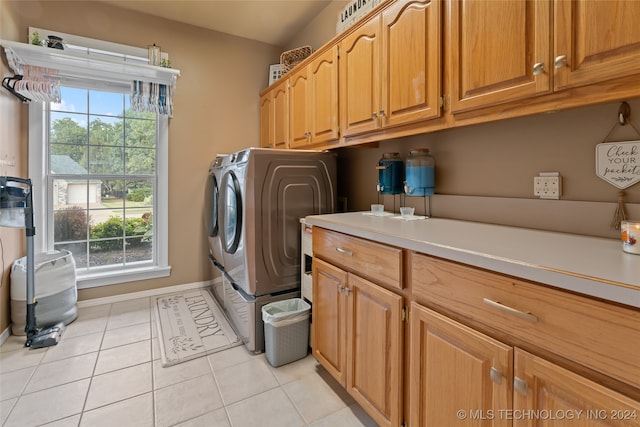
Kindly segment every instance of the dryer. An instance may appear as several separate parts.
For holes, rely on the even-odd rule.
[[[209,168],[207,180],[205,187],[205,202],[204,217],[209,249],[209,256],[218,273],[214,275],[213,282],[213,292],[220,305],[224,305],[224,293],[222,281],[223,273],[223,252],[220,239],[220,226],[218,210],[219,206],[220,183],[223,172],[223,160],[227,154],[218,154],[215,159],[211,164]]]
[[[223,160],[223,175],[220,182],[219,213],[220,240],[222,245],[224,274],[228,282],[225,289],[225,310],[249,349],[258,352],[264,350],[263,325],[261,311],[262,306],[269,302],[300,296],[300,261],[301,245],[299,235],[299,220],[307,215],[333,213],[336,206],[336,155],[327,151],[266,149],[262,148],[249,148],[230,155]]]

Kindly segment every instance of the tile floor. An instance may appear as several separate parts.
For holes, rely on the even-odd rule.
[[[86,426],[136,426],[230,426],[234,427],[273,426],[285,427],[304,426],[377,426],[374,422],[310,355],[304,359],[276,368],[269,366],[264,354],[254,355],[241,346],[166,368],[161,367],[156,337],[156,327],[151,305],[152,297],[123,302],[80,308],[78,319],[68,326],[58,346],[43,349],[29,350],[24,348],[24,337],[10,336],[0,348],[0,424],[4,427],[45,425],[49,427]]]

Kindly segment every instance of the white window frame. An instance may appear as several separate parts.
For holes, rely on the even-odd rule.
[[[87,273],[81,269],[77,269],[77,287],[82,289],[169,276],[171,269],[168,263],[168,116],[157,115],[157,127],[156,166],[157,188],[154,197],[155,210],[153,220],[154,236],[153,265],[141,267],[127,267]],[[33,187],[34,223],[36,228],[34,246],[35,252],[45,252],[53,249],[53,204],[47,183],[48,141],[49,119],[45,103],[33,102],[29,104],[29,172]],[[89,89],[95,88],[93,82],[87,81],[85,85],[77,86]]]

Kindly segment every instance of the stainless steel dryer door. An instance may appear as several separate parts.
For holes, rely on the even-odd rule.
[[[220,234],[223,250],[228,254],[235,254],[239,247],[241,242],[243,211],[242,195],[241,186],[234,170],[228,170],[222,178],[221,187],[221,197],[219,205],[220,224],[221,226]]]

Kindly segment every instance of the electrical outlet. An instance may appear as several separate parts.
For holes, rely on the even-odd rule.
[[[541,172],[539,177],[534,177],[534,195],[539,197],[542,199],[559,199],[561,195],[561,184],[562,182],[560,174],[556,172]]]

